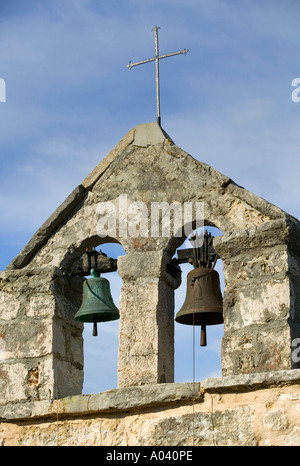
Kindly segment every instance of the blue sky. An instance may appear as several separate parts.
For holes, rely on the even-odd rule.
[[[241,185],[300,219],[298,182],[300,163],[300,104],[292,101],[292,80],[300,76],[299,47],[299,27],[300,5],[298,0],[124,0],[0,0],[0,77],[6,81],[6,102],[0,102],[0,271],[4,269],[53,211],[130,129],[139,124],[156,120],[155,84],[155,64],[151,63],[128,70],[126,66],[130,60],[136,61],[154,56],[153,25],[159,25],[160,53],[167,53],[188,48],[189,54],[164,60],[160,64],[162,126],[176,144],[197,159],[209,164]],[[94,339],[87,349],[86,390],[96,392],[116,387],[117,324],[103,328],[103,338]],[[216,329],[205,352],[197,348],[197,379],[219,374],[219,342],[221,330]],[[191,359],[191,334],[176,326],[176,382],[191,379],[191,366],[184,362]],[[116,303],[120,287],[119,278],[111,276]],[[177,307],[185,292],[183,284],[177,294]],[[107,356],[112,345],[114,356]],[[123,252],[114,250],[116,255]]]

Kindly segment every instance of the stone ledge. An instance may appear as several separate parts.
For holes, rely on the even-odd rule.
[[[292,369],[290,370],[285,370],[266,372],[236,375],[217,378],[209,378],[204,380],[200,385],[202,390],[207,393],[244,392],[255,390],[262,388],[268,388],[287,385],[300,384],[300,369]]]
[[[252,255],[256,253],[256,249],[261,250],[259,249],[273,248],[277,246],[287,246],[292,250],[298,254],[300,250],[300,222],[287,215],[285,217],[279,218],[262,223],[251,229],[234,231],[224,235],[215,237],[214,242],[214,246],[221,258],[231,257],[248,254]]]
[[[200,383],[164,383],[166,384],[148,385],[109,390],[105,392],[93,395],[81,395],[63,398],[59,402],[59,407],[62,411],[61,414],[67,414],[76,415],[86,413],[94,413],[98,412],[107,413],[119,411],[126,411],[147,408],[162,405],[194,400],[200,401],[202,397],[200,393]]]
[[[28,419],[36,420],[44,418],[62,418],[81,416],[93,414],[125,413],[129,411],[140,410],[162,406],[164,407],[189,402],[203,402],[205,393],[239,393],[268,388],[290,385],[300,384],[300,369],[287,370],[259,373],[245,374],[206,379],[200,383],[171,383],[140,386],[109,390],[98,394],[72,396],[53,401],[39,401],[26,403],[12,403],[0,406],[0,421],[18,421]]]
[[[0,406],[0,421],[9,421],[33,418],[62,417],[88,415],[86,414],[123,412],[146,408],[179,403],[194,400],[201,401],[202,397],[199,383],[167,383],[165,384],[148,385],[109,390],[98,394],[86,395],[76,395],[52,401],[40,401],[25,403],[10,403],[6,405]]]

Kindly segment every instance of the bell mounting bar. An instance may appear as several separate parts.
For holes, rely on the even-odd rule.
[[[186,263],[191,263],[195,269],[201,266],[211,268],[213,268],[218,258],[218,256],[213,246],[213,236],[205,230],[204,236],[202,232],[200,235],[194,234],[189,240],[193,242],[194,246],[193,248],[185,249],[181,249],[177,250],[177,264]],[[201,246],[197,246],[197,244],[201,244]]]
[[[117,270],[117,259],[110,258],[106,254],[101,251],[96,251],[95,248],[87,248],[85,252],[80,260],[80,265],[76,264],[72,271],[70,275],[73,276],[87,276],[91,274],[92,268],[97,274],[113,272]]]

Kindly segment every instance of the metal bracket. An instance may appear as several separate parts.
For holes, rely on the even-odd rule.
[[[106,273],[117,271],[117,259],[110,258],[106,254],[101,251],[96,251],[94,247],[89,249],[87,249],[80,260],[80,265],[76,264],[72,270],[70,276],[86,276],[91,274],[92,268],[97,274]]]
[[[177,250],[177,264],[185,263],[191,263],[195,269],[201,266],[210,268],[214,268],[216,262],[219,257],[216,252],[213,246],[213,236],[205,230],[204,236],[202,232],[199,236],[196,234],[190,238],[194,245],[193,248],[185,249],[181,249]],[[197,245],[201,244],[201,246]]]

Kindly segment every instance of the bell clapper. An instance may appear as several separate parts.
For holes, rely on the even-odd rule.
[[[93,325],[93,336],[97,336],[98,335],[97,330],[97,314],[94,314]],[[92,277],[95,278],[100,277],[100,273],[98,273],[93,267],[90,272]]]
[[[94,314],[93,329],[93,336],[97,336],[97,314]]]
[[[205,325],[201,325],[201,331],[200,346],[207,346],[206,333],[206,327]]]

